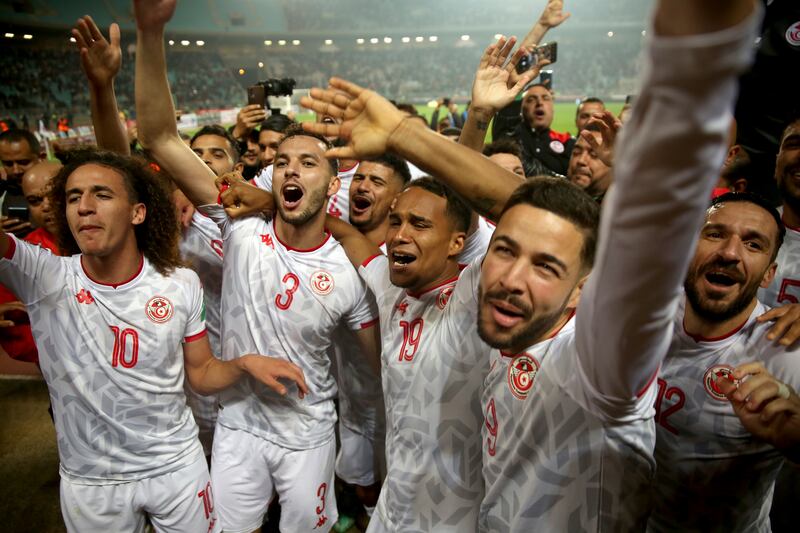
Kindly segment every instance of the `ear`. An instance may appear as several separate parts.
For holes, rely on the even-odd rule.
[[[728,188],[734,192],[746,192],[748,183],[745,178],[740,178],[730,184]]]
[[[741,150],[741,146],[737,145],[732,145],[728,151],[724,164],[726,166],[732,163]]]
[[[146,215],[146,207],[144,203],[135,203],[132,208],[132,214],[131,223],[134,225],[138,225],[144,222]]]
[[[339,190],[341,186],[341,181],[337,174],[336,176],[331,177],[328,188],[327,193],[327,197],[329,198],[336,194]]]
[[[233,170],[235,172],[236,172],[240,174],[243,172],[244,168],[244,164],[241,160],[234,165]]]
[[[448,259],[457,257],[462,251],[464,247],[466,236],[465,232],[461,231],[457,231],[452,233],[448,247]]]
[[[589,275],[589,274],[581,278],[573,289],[569,297],[566,308],[576,309],[579,303],[581,292],[582,294],[582,289],[588,279]]]
[[[765,288],[769,287],[773,280],[775,276],[777,269],[777,263],[773,263],[768,267],[760,284],[760,288]]]

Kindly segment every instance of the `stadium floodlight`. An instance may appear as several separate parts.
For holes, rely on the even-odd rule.
[[[264,66],[264,63],[260,61],[258,63],[258,67],[261,68],[265,67]]]
[[[190,45],[190,41],[188,40],[182,40],[181,43],[182,46],[188,46]]]
[[[33,37],[33,35],[29,34],[24,34],[23,37],[23,39],[27,40],[31,40]]]
[[[434,35],[433,35],[429,37],[429,41],[432,42],[436,42],[438,41],[438,37]]]
[[[246,73],[246,70],[244,68],[240,68],[238,71],[239,75],[243,75],[242,76]]]
[[[284,46],[286,45],[286,41],[284,40],[279,40],[278,43],[279,46]]]
[[[73,37],[70,37],[69,40],[70,42],[75,43],[76,41],[77,40]]]
[[[410,37],[405,36],[401,39],[403,43],[409,43],[411,39],[410,38]]]
[[[271,40],[265,40],[264,43],[267,46],[271,46],[273,44]]]
[[[609,31],[608,33],[607,31],[607,35],[608,37],[612,37],[614,36],[614,32],[613,31]]]
[[[499,33],[497,34],[495,34],[494,37],[495,40],[498,40],[503,37],[503,35]]]
[[[392,38],[387,36],[388,37],[384,37],[383,40],[384,43],[388,44],[392,43]]]
[[[416,36],[418,37],[415,37],[415,41],[418,42],[422,42],[424,41],[424,37],[420,36]]]
[[[327,39],[324,41],[325,45],[331,45],[333,44],[333,40],[329,39]]]
[[[370,41],[371,44],[377,44],[379,41],[379,39],[377,38],[371,38]]]
[[[197,46],[204,46],[205,42],[202,40],[197,40],[196,43]]]
[[[171,46],[175,44],[175,41],[171,39],[168,42],[169,45]],[[75,39],[70,39],[73,40]]]
[[[8,32],[3,35],[7,38],[12,38],[14,37],[14,33],[10,33]]]
[[[365,40],[366,39],[360,38],[359,38],[356,40],[357,44],[364,44]]]
[[[465,34],[463,36],[462,34],[460,38],[462,41],[466,41],[470,40],[470,36]]]
[[[292,41],[292,44],[296,46],[300,45],[301,43],[301,41],[296,39]]]

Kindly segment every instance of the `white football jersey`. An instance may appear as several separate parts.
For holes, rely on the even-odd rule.
[[[352,180],[359,164],[357,163],[351,167],[345,168],[339,168],[338,176],[340,179],[340,189],[329,200],[327,209],[327,213],[332,216],[340,219],[349,222],[349,191]],[[272,191],[272,178],[274,169],[273,164],[261,170],[257,176],[253,179],[253,183],[260,188],[270,191]]]
[[[373,519],[375,526],[394,531],[468,532],[476,529],[478,507],[483,495],[481,471],[480,427],[481,421],[480,388],[487,369],[488,348],[478,339],[475,297],[479,279],[479,262],[475,262],[462,271],[460,276],[422,294],[412,294],[390,283],[387,257],[379,255],[365,263],[359,271],[375,294],[380,312],[382,343],[382,378],[386,409],[386,451],[387,473]]]
[[[491,240],[494,230],[494,226],[489,223],[484,217],[479,217],[478,225],[475,231],[465,239],[464,247],[458,257],[459,264],[468,264],[477,258],[482,258],[485,254]]]
[[[184,395],[184,363],[182,344],[205,336],[202,289],[196,274],[188,269],[179,268],[167,276],[160,275],[144,257],[140,269],[131,280],[113,287],[91,280],[82,267],[81,256],[59,257],[42,248],[11,237],[11,247],[0,265],[0,279],[25,303],[39,354],[42,373],[48,385],[55,422],[62,475],[77,483],[102,484],[154,477],[186,466],[203,457],[196,426]]]
[[[776,307],[792,303],[800,303],[800,228],[786,227],[785,238],[776,258],[777,272],[770,286],[765,289],[759,289],[758,296],[759,301],[770,307]]]
[[[198,211],[195,211],[189,227],[184,230],[179,246],[182,257],[189,267],[197,273],[203,286],[205,298],[205,318],[209,341],[212,351],[217,358],[221,353],[220,332],[221,317],[220,312],[220,304],[222,285],[223,243],[219,228],[212,220]],[[216,422],[218,399],[216,394],[205,396],[195,393],[191,388],[187,379],[185,386],[188,403],[200,428],[201,439],[206,455],[211,453],[210,444]]]
[[[286,448],[301,450],[320,446],[331,440],[336,419],[333,400],[337,390],[327,354],[335,328],[343,322],[353,331],[376,324],[376,312],[365,286],[337,241],[329,235],[321,245],[311,250],[297,250],[281,242],[274,229],[274,224],[259,217],[230,220],[220,205],[209,205],[200,208],[220,225],[224,243],[222,314],[222,359],[229,360],[248,353],[288,359],[303,370],[310,392],[304,399],[298,399],[296,385],[289,386],[287,396],[281,396],[259,382],[248,376],[220,394],[219,423],[231,428],[247,431]]]
[[[659,374],[656,407],[657,438],[655,453],[657,468],[653,488],[654,508],[648,524],[648,530],[657,531],[771,531],[769,517],[775,478],[783,462],[783,455],[769,444],[754,437],[745,429],[715,382],[715,378],[728,376],[739,365],[754,361],[760,361],[770,373],[796,390],[800,387],[800,349],[788,349],[767,339],[766,334],[773,323],[758,323],[755,319],[769,309],[759,303],[745,324],[725,336],[715,339],[692,338],[683,328],[683,307],[676,317],[672,345]]]

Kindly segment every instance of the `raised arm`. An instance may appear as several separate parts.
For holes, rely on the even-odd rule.
[[[177,0],[134,0],[134,9],[137,27],[137,50],[136,57],[135,90],[139,140],[159,164],[164,167],[187,197],[196,206],[215,203],[217,198],[214,172],[180,139],[175,120],[175,113],[167,77],[164,44],[164,27],[174,13]]]
[[[723,160],[739,75],[747,68],[752,58],[752,43],[759,28],[754,0],[662,0],[658,5],[651,40],[647,48],[644,82],[631,119],[622,130],[615,154],[615,183],[603,203],[598,251],[593,272],[583,291],[577,313],[576,338],[582,374],[611,410],[616,402],[632,399],[650,383],[669,347],[676,305],[718,169]]]
[[[520,48],[530,49],[538,45],[549,30],[558,26],[570,17],[570,13],[563,13],[563,0],[549,0],[536,22],[528,33],[520,43]]]
[[[342,124],[302,123],[306,130],[325,135],[349,138],[348,145],[328,151],[330,157],[361,159],[379,155],[389,151],[399,155],[451,187],[471,204],[477,212],[496,221],[511,193],[522,181],[519,176],[498,166],[487,158],[432,131],[419,120],[409,120],[387,100],[376,93],[341,79],[334,78],[329,82],[333,90],[312,89],[310,97],[303,97],[300,102],[304,107],[345,119]]]
[[[86,16],[79,19],[72,31],[80,56],[81,66],[89,85],[92,121],[98,147],[124,155],[130,155],[130,147],[126,130],[119,117],[119,112],[115,95],[114,80],[121,66],[120,29],[116,23],[111,24],[109,31],[109,40],[106,40],[91,17]]]
[[[366,260],[382,253],[380,249],[359,231],[351,225],[337,218],[327,215],[325,226],[331,233],[334,238],[339,241],[348,257],[355,268],[359,268]]]

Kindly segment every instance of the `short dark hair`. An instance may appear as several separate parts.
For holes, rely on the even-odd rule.
[[[267,117],[260,125],[260,131],[274,131],[280,133],[285,133],[288,128],[296,123],[287,116],[282,114],[274,114]]]
[[[34,134],[27,130],[23,129],[10,129],[0,134],[0,142],[6,142],[11,143],[23,141],[27,142],[31,151],[38,156],[41,154],[41,146],[39,141]]]
[[[789,119],[783,123],[783,126],[781,131],[781,135],[778,141],[780,146],[789,128],[794,124],[800,122],[800,108],[794,108],[789,115]]]
[[[410,182],[403,188],[406,190],[416,187],[432,193],[446,200],[446,216],[453,222],[455,229],[466,233],[469,229],[471,218],[471,210],[467,204],[453,190],[431,176],[426,176]]]
[[[462,131],[460,128],[454,127],[448,127],[441,130],[440,133],[445,136],[455,136],[460,137]]]
[[[158,272],[165,275],[182,265],[178,244],[180,236],[180,228],[167,184],[168,180],[157,177],[148,162],[141,158],[121,155],[113,152],[93,149],[71,150],[66,164],[53,179],[48,195],[52,206],[57,229],[56,233],[60,250],[69,256],[82,252],[70,231],[66,216],[66,186],[69,176],[77,169],[88,164],[96,164],[110,168],[122,176],[127,192],[132,203],[142,202],[146,207],[145,221],[134,227],[138,248]]]
[[[710,214],[713,209],[723,203],[742,202],[750,203],[762,208],[770,214],[776,224],[777,230],[777,239],[775,248],[772,253],[771,262],[776,259],[778,252],[784,241],[786,230],[780,214],[765,198],[751,192],[727,192],[712,199],[708,209],[706,215]]]
[[[581,108],[584,104],[591,103],[598,103],[605,107],[605,104],[603,100],[597,97],[587,97],[582,99],[578,105],[576,109],[576,117],[579,113]]]
[[[193,145],[196,139],[202,136],[209,135],[213,135],[225,138],[227,141],[231,149],[231,156],[234,163],[238,162],[241,154],[238,141],[234,139],[230,132],[222,126],[218,124],[204,126],[195,133],[191,138],[190,145]]]
[[[415,106],[409,103],[397,103],[396,106],[398,110],[405,112],[412,116],[417,116],[419,115],[418,111]]]
[[[284,131],[285,135],[278,147],[290,138],[302,136],[314,138],[320,142],[325,146],[326,151],[334,148],[334,144],[323,136],[315,133],[309,132],[303,129],[301,124],[297,123],[293,123]],[[338,175],[338,160],[334,158],[326,158],[329,164],[332,175]]]
[[[562,178],[539,176],[527,180],[514,191],[508,200],[499,218],[512,208],[518,205],[527,205],[548,211],[567,220],[577,227],[583,235],[584,240],[581,252],[581,260],[584,267],[587,271],[592,268],[594,261],[598,236],[599,217],[600,211],[598,204],[585,192],[577,186]]]
[[[522,161],[522,151],[520,146],[516,141],[511,138],[501,138],[486,145],[483,150],[483,155],[489,157],[495,154],[509,154],[517,157]]]
[[[382,165],[392,169],[401,180],[404,186],[411,181],[411,176],[408,164],[405,160],[391,153],[384,153],[383,155],[362,160],[361,162],[370,162]]]

